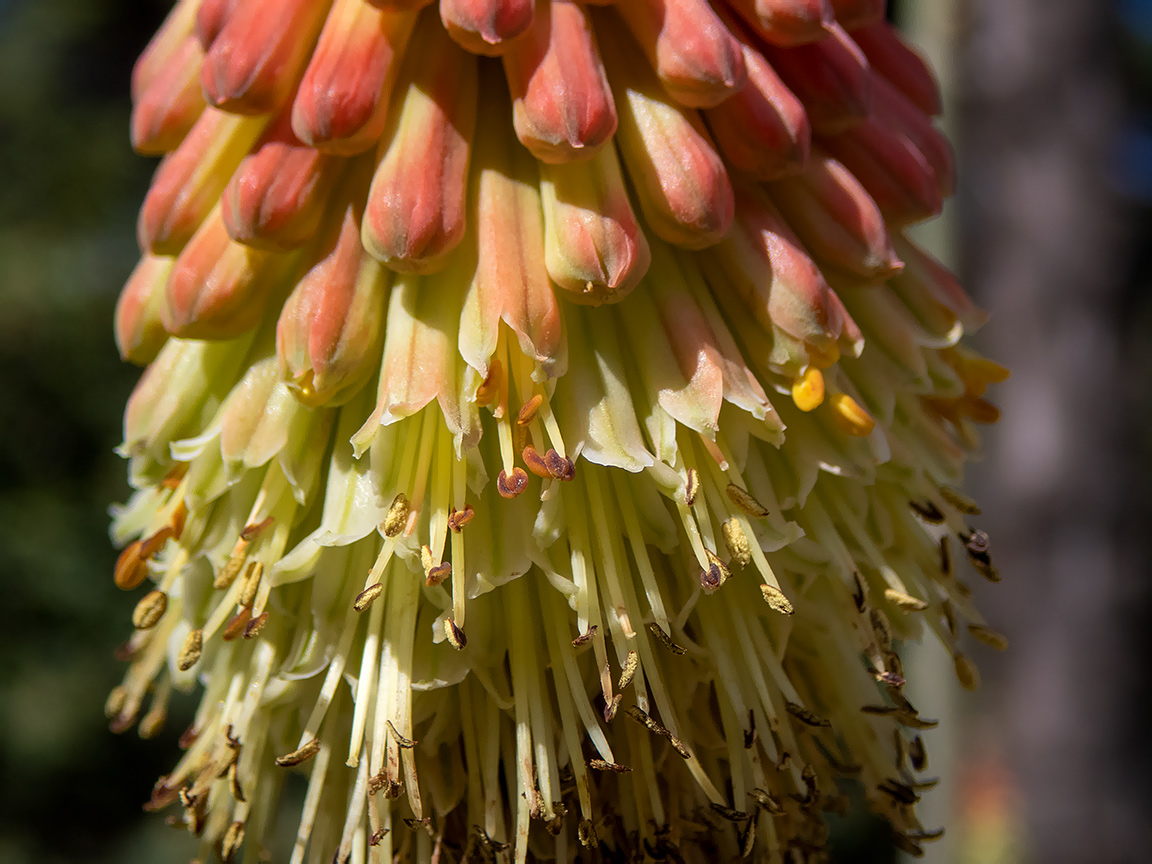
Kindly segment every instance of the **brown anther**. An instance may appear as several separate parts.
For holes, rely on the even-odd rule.
[[[953,605],[951,601],[945,600],[942,604],[942,615],[950,633],[954,638],[958,636],[958,628]]]
[[[280,767],[292,767],[300,764],[314,757],[319,751],[321,746],[319,739],[313,738],[303,746],[297,750],[282,756],[276,757],[275,764]]]
[[[595,635],[598,629],[598,625],[590,625],[588,630],[574,638],[571,643],[574,648],[578,648],[590,642]]]
[[[761,584],[760,589],[763,597],[771,609],[784,615],[790,615],[794,614],[794,607],[785,595],[776,587],[766,584]]]
[[[497,479],[497,490],[500,495],[507,499],[515,498],[527,488],[528,482],[528,475],[521,467],[515,466],[510,478],[505,471],[501,470]]]
[[[755,788],[749,794],[757,806],[772,816],[778,816],[782,815],[786,812],[780,801],[775,797],[766,791],[760,788]]]
[[[862,713],[874,716],[887,717],[897,714],[899,709],[892,706],[876,705],[866,705],[861,708]]]
[[[522,405],[518,413],[517,422],[519,426],[527,426],[534,420],[543,401],[543,394],[537,393]]]
[[[727,549],[732,561],[742,568],[751,561],[751,547],[749,541],[736,517],[731,517],[722,524],[722,535]]]
[[[867,608],[867,596],[866,587],[862,577],[858,572],[853,572],[853,579],[854,586],[853,595],[853,601],[858,613],[863,614]]]
[[[874,672],[875,678],[882,683],[890,687],[901,688],[906,684],[906,679],[902,676],[890,670],[878,670]]]
[[[581,845],[587,847],[591,847],[596,843],[597,837],[593,822],[589,819],[582,819],[578,825],[578,839]]]
[[[262,579],[264,568],[263,562],[253,561],[248,564],[244,577],[244,581],[239,600],[240,606],[250,606],[254,604]]]
[[[229,642],[241,637],[247,625],[251,621],[252,615],[252,608],[249,606],[244,606],[226,623],[222,631],[222,638],[224,642]]]
[[[976,639],[982,643],[996,650],[1001,651],[1006,650],[1008,646],[1008,639],[1002,634],[984,625],[976,624],[969,624],[967,628],[970,634]]]
[[[633,768],[620,764],[606,761],[597,757],[588,761],[589,767],[595,770],[602,771],[609,771],[615,773],[631,773]]]
[[[358,612],[362,612],[383,593],[384,587],[382,583],[376,582],[358,594],[353,603],[353,608]]]
[[[758,733],[756,728],[754,711],[749,708],[748,716],[749,728],[743,732],[743,739],[744,749],[749,750],[753,747],[758,739]]]
[[[643,725],[651,732],[667,739],[671,745],[682,758],[688,759],[692,756],[682,742],[666,728],[637,706],[631,706],[626,711],[627,715]]]
[[[524,463],[530,472],[543,479],[553,479],[553,476],[547,465],[546,461],[539,454],[533,446],[530,444],[523,448],[521,455]]]
[[[789,714],[807,726],[819,728],[830,728],[831,724],[828,720],[820,716],[804,707],[786,700],[785,705],[786,709]]]
[[[139,630],[151,629],[161,620],[167,608],[169,598],[165,592],[158,590],[152,590],[139,601],[132,614],[132,622],[134,627]]]
[[[431,823],[431,816],[420,819],[406,817],[402,818],[406,826],[411,830],[426,830],[430,835],[432,834]]]
[[[912,787],[895,779],[890,778],[877,785],[878,790],[887,794],[900,803],[910,805],[916,803],[919,799]]]
[[[892,641],[891,628],[888,620],[885,614],[881,611],[873,608],[870,612],[870,619],[873,630],[880,648],[885,652],[891,651]]]
[[[240,803],[245,803],[246,799],[238,777],[238,762],[234,761],[229,766],[227,770],[227,776],[229,784],[229,789],[234,799]]]
[[[426,572],[426,586],[433,587],[439,585],[452,575],[452,564],[446,561],[428,568]]]
[[[242,638],[247,639],[255,638],[263,628],[267,622],[269,617],[269,613],[267,610],[248,621],[243,630]]]
[[[614,720],[623,697],[621,693],[616,693],[611,699],[605,703],[602,713],[606,722],[610,723]]]
[[[386,835],[388,834],[390,829],[382,827],[373,832],[368,841],[368,845],[372,847],[378,846]]]
[[[486,377],[476,391],[476,404],[486,406],[492,403],[498,396],[502,381],[502,367],[499,359],[493,359]]]
[[[245,823],[241,821],[233,821],[225,833],[221,844],[220,857],[223,864],[230,864],[235,854],[239,849],[243,842],[245,830]]]
[[[203,644],[203,634],[201,629],[194,629],[188,633],[178,654],[177,661],[177,666],[180,671],[186,671],[196,664],[201,656]]]
[[[730,482],[725,489],[730,500],[745,513],[754,517],[765,517],[769,515],[769,511],[746,490]]]
[[[157,780],[152,790],[150,800],[143,805],[144,812],[157,812],[166,808],[179,799],[179,790],[166,784],[166,777],[162,777]]]
[[[462,532],[463,528],[475,517],[475,511],[471,505],[466,505],[461,511],[452,506],[448,520],[448,526],[453,532],[458,533]]]
[[[144,544],[139,539],[130,544],[120,553],[114,568],[114,584],[122,590],[131,590],[137,587],[146,579],[148,571],[145,560],[141,553]]]
[[[973,661],[961,652],[954,656],[954,667],[957,678],[963,688],[970,691],[974,691],[978,689],[980,685],[980,677],[978,669]]]
[[[407,496],[403,493],[398,493],[393,500],[383,523],[383,530],[384,536],[390,538],[398,536],[406,526],[411,508]]]
[[[178,747],[182,750],[187,750],[198,739],[200,732],[193,722],[181,735],[178,741]]]
[[[710,805],[712,810],[725,820],[733,822],[742,822],[749,818],[749,813],[731,808],[724,805],[713,802]]]
[[[389,729],[396,741],[399,747],[403,749],[411,749],[415,747],[418,742],[412,739],[406,738],[399,732],[390,720],[386,722]]]
[[[908,611],[917,612],[927,609],[929,604],[922,600],[902,592],[897,591],[893,589],[886,589],[884,593],[884,598],[894,605],[900,608]]]
[[[950,538],[947,536],[940,538],[939,545],[940,573],[945,577],[951,577],[952,573],[951,551],[950,546]]]
[[[250,543],[274,523],[274,517],[269,516],[257,523],[250,523],[243,528],[240,534],[240,539]]]
[[[941,524],[944,520],[945,516],[934,503],[930,500],[922,504],[911,499],[908,503],[911,509],[915,512],[926,522],[930,524]]]
[[[946,487],[940,487],[939,490],[941,495],[945,500],[949,504],[961,513],[968,515],[980,515],[982,511],[980,507],[973,500],[954,490]]]
[[[149,559],[153,557],[162,550],[165,545],[174,535],[174,529],[170,526],[164,526],[152,535],[142,541],[139,556],[144,559]]]
[[[667,633],[655,622],[648,623],[648,628],[662,645],[674,654],[679,655],[685,654],[687,649],[675,643]]]
[[[928,762],[927,752],[922,737],[918,735],[910,742],[908,750],[909,759],[914,769],[918,772],[922,772],[927,768]]]
[[[172,533],[172,537],[178,540],[182,535],[188,513],[188,508],[185,501],[181,500],[174,509],[169,520],[169,527]]]
[[[638,655],[635,650],[630,650],[623,665],[621,673],[618,682],[618,689],[622,691],[632,682],[639,665]]]
[[[575,466],[571,459],[562,456],[554,449],[550,448],[545,452],[544,459],[546,464],[551,475],[557,479],[566,482],[574,480],[575,476]]]
[[[464,630],[458,626],[452,618],[446,618],[444,626],[445,636],[450,645],[457,650],[463,650],[467,644],[467,639]]]
[[[730,577],[731,573],[727,563],[722,560],[714,553],[710,550],[705,549],[709,564],[707,575],[707,582],[703,573],[701,577],[701,583],[706,588],[717,588],[724,584]]]
[[[700,489],[700,484],[699,473],[694,467],[687,470],[685,494],[685,502],[689,507],[693,506]]]
[[[894,831],[892,834],[892,843],[894,847],[908,856],[914,858],[922,858],[925,854],[924,848],[908,836]]]

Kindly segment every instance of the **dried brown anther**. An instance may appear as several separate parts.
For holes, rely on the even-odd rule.
[[[145,559],[141,554],[144,542],[137,540],[130,544],[120,553],[114,568],[114,584],[122,590],[131,590],[137,587],[146,579],[148,571]]]
[[[446,618],[444,626],[445,635],[447,640],[452,647],[458,650],[463,650],[467,644],[467,639],[464,630],[456,625],[455,621],[451,618]]]
[[[515,466],[510,477],[505,471],[501,470],[497,479],[497,490],[500,495],[507,499],[515,498],[527,489],[528,481],[527,473],[521,467]]]
[[[264,610],[260,615],[253,618],[243,627],[242,638],[247,639],[255,638],[263,628],[269,618],[269,612]]]
[[[396,741],[399,747],[403,749],[411,749],[415,747],[418,742],[415,740],[407,738],[399,732],[390,720],[386,722],[389,729]]]
[[[524,462],[529,471],[542,479],[553,480],[553,476],[545,461],[531,444],[524,446],[521,456]]]
[[[456,533],[460,533],[463,529],[475,516],[475,511],[471,505],[466,505],[461,511],[452,506],[448,520],[448,525],[451,530]]]
[[[362,612],[383,593],[384,587],[382,583],[376,582],[371,585],[358,594],[353,603],[353,608],[358,612]]]
[[[441,584],[452,575],[452,566],[450,562],[443,562],[427,569],[426,574],[426,585],[430,587],[434,587]]]
[[[596,758],[589,760],[588,764],[591,769],[602,771],[609,771],[615,773],[631,773],[633,769],[630,767]]]
[[[786,710],[789,714],[804,724],[811,727],[826,728],[830,728],[831,724],[828,720],[805,708],[793,702],[787,701],[785,703]]]
[[[544,460],[550,474],[555,478],[562,481],[567,482],[574,480],[575,476],[575,466],[571,459],[562,456],[554,449],[550,448],[545,452]]]
[[[516,421],[519,426],[527,426],[534,420],[543,401],[543,394],[537,393],[521,406]]]
[[[229,642],[241,637],[252,618],[252,608],[249,606],[244,606],[227,622],[222,631],[222,641]]]
[[[595,635],[598,629],[598,625],[590,625],[588,630],[574,638],[571,642],[572,646],[575,648],[581,647],[591,641]]]
[[[250,542],[256,538],[274,523],[274,517],[269,516],[257,523],[250,523],[243,528],[240,534],[240,539],[246,542]]]
[[[655,622],[648,623],[648,628],[663,646],[676,655],[682,655],[686,653],[686,649],[675,643],[667,633]]]
[[[320,751],[320,740],[313,738],[308,742],[297,750],[279,757],[275,758],[275,764],[280,767],[291,767],[296,766],[314,757]]]
[[[727,821],[736,822],[742,822],[750,817],[749,813],[731,808],[714,802],[710,804],[711,809]]]
[[[930,524],[939,524],[944,521],[945,516],[931,500],[924,504],[911,500],[908,503],[912,510],[918,514],[922,519]]]

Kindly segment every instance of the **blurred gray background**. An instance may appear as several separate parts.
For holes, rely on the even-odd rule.
[[[945,785],[927,799],[929,818],[949,824],[948,838],[931,850],[932,860],[969,863],[1146,861],[1152,742],[1145,730],[1152,602],[1148,579],[1152,421],[1152,300],[1152,0],[902,0],[892,11],[929,51],[941,69],[961,171],[960,191],[943,220],[922,232],[994,316],[976,343],[1014,372],[991,396],[1005,411],[971,477],[1005,582],[980,587],[982,609],[1013,643],[1006,656],[978,653],[985,686],[976,696],[957,694],[947,665],[927,650],[914,661],[919,704],[950,721],[931,743]],[[112,586],[106,507],[124,496],[123,466],[115,455],[122,407],[138,372],[120,363],[111,338],[111,313],[119,288],[136,260],[133,221],[154,164],[128,149],[128,78],[134,59],[167,9],[153,0],[0,0],[0,539],[0,864],[183,861],[193,853],[182,837],[139,807],[168,765],[193,705],[177,700],[168,730],[152,741],[108,733],[101,705],[121,673],[111,654],[129,630],[130,601]],[[836,826],[837,861],[896,861],[883,825],[857,818]]]

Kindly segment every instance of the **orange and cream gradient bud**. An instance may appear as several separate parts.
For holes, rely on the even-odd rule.
[[[985,318],[949,272],[909,240],[905,228],[938,212],[955,185],[952,149],[932,121],[941,101],[929,68],[888,24],[880,0],[180,0],[134,69],[131,140],[140,153],[163,155],[138,219],[142,256],[117,305],[114,334],[124,359],[147,366],[126,410],[122,448],[134,494],[115,511],[116,585],[137,592],[124,679],[105,705],[113,730],[157,734],[173,691],[202,692],[182,754],[146,803],[200,840],[199,860],[259,862],[288,836],[287,864],[558,860],[817,860],[828,841],[822,813],[848,808],[850,783],[912,853],[939,834],[916,816],[926,762],[919,730],[935,725],[907,700],[898,645],[919,636],[943,643],[965,688],[979,683],[969,644],[1005,645],[974,608],[963,568],[999,581],[975,505],[955,490],[982,425],[999,416],[987,390],[1008,373],[964,342]],[[288,774],[304,777],[304,795],[280,797]]]

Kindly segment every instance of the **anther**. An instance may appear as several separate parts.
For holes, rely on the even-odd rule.
[[[229,642],[241,637],[252,618],[252,608],[249,606],[243,606],[225,625],[222,631],[222,638],[224,642]]]
[[[633,768],[620,764],[606,761],[602,759],[595,758],[588,761],[589,767],[595,770],[602,771],[609,771],[615,773],[631,773]]]
[[[545,453],[544,459],[549,471],[554,478],[565,482],[572,481],[575,477],[575,466],[571,459],[560,455],[555,449],[549,448]]]
[[[996,650],[1001,651],[1006,650],[1008,646],[1008,639],[1002,634],[986,626],[977,624],[969,624],[967,628],[970,634],[976,639],[982,643]]]
[[[751,547],[749,541],[736,517],[731,517],[721,525],[724,542],[732,561],[742,568],[751,561]]]
[[[502,374],[502,369],[499,359],[492,359],[488,374],[476,391],[476,404],[486,406],[492,403],[499,394]]]
[[[360,612],[364,611],[372,602],[378,598],[383,591],[384,586],[381,582],[377,582],[362,591],[356,598],[353,605],[355,611]]]
[[[261,631],[268,620],[270,612],[266,611],[248,621],[243,630],[242,638],[247,639],[254,638]]]
[[[391,538],[399,535],[406,525],[410,511],[410,504],[405,494],[400,492],[394,498],[383,524],[384,533],[385,537]]]
[[[275,522],[274,517],[270,516],[258,523],[251,523],[245,526],[240,534],[240,539],[249,542],[255,539]]]
[[[808,368],[801,376],[795,379],[791,387],[791,394],[794,403],[799,410],[806,413],[812,411],[823,403],[825,395],[825,385],[824,378],[820,370],[814,365]]]
[[[924,601],[904,593],[891,589],[886,589],[884,593],[885,599],[900,608],[909,611],[918,612],[927,609],[929,604]]]
[[[213,583],[214,589],[225,590],[231,586],[244,568],[247,562],[247,551],[249,543],[241,537],[230,556],[224,567],[217,575]]]
[[[155,533],[144,540],[140,549],[140,557],[144,559],[151,558],[163,549],[168,540],[175,536],[175,532],[171,526],[164,526]]]
[[[147,630],[155,626],[163,616],[167,608],[169,598],[165,592],[158,590],[152,590],[138,602],[133,612],[132,619],[133,626],[139,630]]]
[[[639,664],[637,652],[634,650],[630,650],[622,669],[618,682],[618,689],[622,691],[632,682]]]
[[[235,854],[239,849],[243,842],[245,830],[245,823],[241,821],[234,821],[227,830],[221,843],[220,856],[224,864],[229,864],[232,860]]]
[[[941,524],[944,520],[944,515],[935,504],[930,500],[923,504],[910,499],[909,504],[910,508],[929,524]]]
[[[513,469],[511,477],[502,469],[497,479],[497,490],[501,496],[507,499],[515,498],[527,488],[528,480],[527,473],[517,465]]]
[[[446,618],[444,625],[445,636],[450,645],[457,650],[463,650],[467,644],[467,639],[464,630],[457,626],[455,622],[452,618]]]
[[[275,759],[275,764],[280,767],[291,767],[296,766],[314,757],[320,751],[320,740],[313,738],[302,747],[290,753],[280,756]]]
[[[517,419],[517,424],[522,427],[530,424],[534,420],[543,401],[543,394],[537,393],[521,406]]]
[[[396,741],[399,747],[403,749],[411,749],[415,747],[418,742],[412,739],[406,738],[398,731],[390,720],[386,722],[389,729]]]
[[[940,487],[939,490],[942,497],[953,507],[960,512],[967,515],[980,515],[982,511],[980,507],[973,500],[954,490],[947,487]]]
[[[543,479],[553,479],[553,476],[544,458],[542,458],[533,446],[529,444],[522,449],[522,458],[526,466],[530,472]]]
[[[686,653],[686,649],[673,641],[668,633],[666,633],[657,623],[653,622],[648,624],[648,628],[663,646],[676,655],[682,655]]]
[[[940,573],[944,576],[949,578],[952,574],[952,568],[950,544],[950,538],[946,536],[940,538],[939,545]]]
[[[687,473],[685,496],[685,502],[689,507],[693,506],[700,488],[699,472],[694,468],[688,468]]]
[[[572,639],[571,643],[574,648],[578,648],[590,642],[595,635],[598,629],[598,625],[590,625],[589,629],[585,632]]]
[[[141,551],[144,544],[138,539],[125,548],[118,557],[114,570],[114,584],[122,590],[131,590],[139,586],[147,576],[147,566]]]
[[[766,517],[770,512],[746,490],[730,482],[725,489],[730,500],[745,513],[754,517]]]
[[[830,728],[831,724],[828,720],[797,704],[786,700],[785,706],[788,713],[805,725],[818,728]]]
[[[606,702],[602,713],[606,722],[611,723],[615,717],[623,697],[621,693],[616,693],[611,700]]]
[[[771,609],[784,615],[790,615],[794,614],[794,608],[792,604],[784,594],[776,587],[766,584],[761,584],[760,589],[764,599],[768,604]]]
[[[368,846],[373,847],[378,846],[383,840],[384,836],[388,834],[390,829],[382,827],[373,832],[368,841]]]
[[[248,564],[245,574],[243,586],[239,600],[240,606],[250,606],[254,603],[262,578],[264,567],[263,562],[253,561]]]
[[[910,742],[908,749],[909,759],[913,767],[916,771],[920,772],[926,769],[928,764],[927,752],[922,737],[918,735]]]
[[[177,656],[177,666],[180,671],[186,671],[197,663],[202,653],[203,641],[202,629],[195,629],[188,633]]]
[[[979,672],[974,662],[964,654],[957,653],[954,658],[954,667],[957,678],[963,688],[970,691],[974,691],[978,689],[980,685],[980,679]]]
[[[426,569],[426,585],[429,587],[434,587],[441,584],[452,575],[452,564],[446,561]]]
[[[475,516],[475,511],[471,505],[466,505],[462,510],[458,510],[453,506],[448,519],[448,525],[451,530],[456,533],[461,533],[463,529]]]
[[[875,427],[875,421],[868,412],[853,399],[845,393],[835,393],[828,400],[833,412],[832,416],[838,427],[847,434],[854,437],[866,437],[871,434]]]

